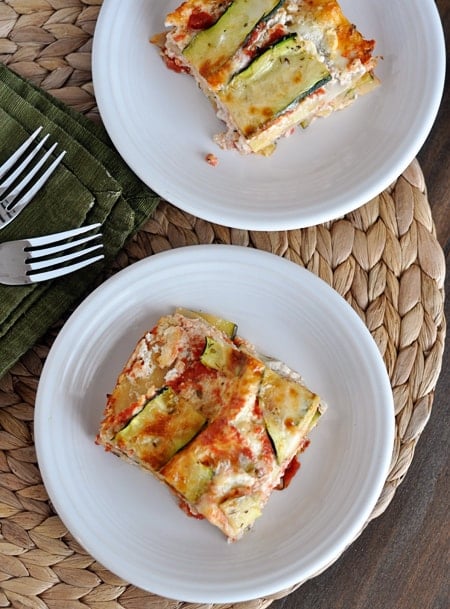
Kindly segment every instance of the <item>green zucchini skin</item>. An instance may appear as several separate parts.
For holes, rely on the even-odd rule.
[[[183,51],[183,55],[200,73],[207,80],[225,64],[245,42],[251,32],[263,20],[267,20],[286,0],[234,0],[218,20],[210,27],[197,33]]]
[[[217,94],[230,111],[238,127],[245,137],[249,137],[306,97],[318,90],[332,78],[327,66],[308,50],[305,43],[297,38],[296,34],[291,34],[282,38],[268,48],[241,71],[235,74],[227,85]]]
[[[115,436],[115,442],[123,451],[131,450],[135,456],[139,458],[143,466],[158,470],[167,462],[194,437],[198,434],[206,423],[206,419],[196,408],[185,401],[181,401],[171,388],[166,386],[156,393],[144,406]]]
[[[227,344],[221,343],[210,337],[207,336],[204,349],[202,354],[200,360],[204,366],[220,371],[223,371],[227,369],[230,361],[231,354],[233,350],[232,346]]]

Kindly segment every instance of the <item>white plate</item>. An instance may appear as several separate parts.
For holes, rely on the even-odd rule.
[[[295,264],[277,256],[249,248],[225,245],[205,245],[177,249],[142,260],[111,278],[84,301],[62,329],[49,354],[38,389],[35,418],[36,449],[44,481],[55,508],[72,533],[95,558],[125,580],[162,596],[200,603],[238,602],[278,592],[314,575],[336,558],[357,535],[369,516],[384,485],[392,453],[394,426],[392,394],[385,368],[372,337],[352,308],[322,280]],[[236,544],[229,544],[214,526],[185,516],[165,486],[138,468],[123,462],[94,444],[106,397],[139,337],[176,305],[208,310],[237,321],[241,335],[254,342],[262,351],[281,359],[302,373],[313,390],[318,391],[329,404],[328,412],[311,436],[311,445],[302,457],[302,467],[287,490],[274,493],[254,529]]]
[[[211,138],[223,129],[212,108],[189,76],[175,73],[166,68],[150,38],[154,34],[164,30],[164,16],[182,0],[151,1],[147,0],[104,0],[94,36],[93,71],[95,93],[102,119],[117,149],[136,174],[162,197],[187,212],[212,222],[239,228],[257,230],[281,230],[299,228],[328,221],[355,209],[377,195],[399,176],[419,151],[433,124],[442,96],[445,66],[445,45],[439,16],[433,0],[409,0],[405,2],[389,0],[342,0],[342,9],[367,38],[377,39],[376,53],[383,56],[377,71],[383,85],[349,108],[326,119],[316,121],[310,128],[280,142],[276,153],[269,158],[240,156],[237,152],[220,150]],[[204,158],[210,151],[219,157],[219,165],[213,169]]]

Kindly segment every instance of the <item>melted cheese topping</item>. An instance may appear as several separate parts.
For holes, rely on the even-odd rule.
[[[151,471],[171,489],[190,513],[204,517],[219,528],[231,540],[239,539],[261,513],[273,489],[279,487],[285,472],[298,452],[302,450],[314,416],[319,410],[319,398],[303,386],[295,375],[288,378],[268,368],[268,364],[259,357],[251,344],[238,337],[231,339],[225,333],[204,320],[176,313],[162,318],[155,327],[140,340],[121,373],[113,392],[108,398],[97,441],[107,449]]]
[[[288,0],[270,4],[270,0],[237,0],[233,3],[210,0],[188,0],[166,17],[166,24],[169,28],[163,52],[169,63],[176,65],[177,69],[191,73],[216,110],[217,116],[225,122],[228,130],[214,139],[224,148],[236,148],[243,153],[270,153],[277,138],[292,133],[292,128],[298,124],[309,125],[315,117],[323,117],[346,106],[379,84],[376,78],[370,79],[371,86],[358,89],[356,84],[360,78],[374,69],[377,60],[373,55],[375,41],[364,37],[343,13],[337,0]],[[323,71],[332,75],[328,83],[311,86],[304,96],[293,88],[291,102],[281,106],[274,105],[264,106],[268,91],[281,91],[285,84],[275,73],[268,78],[262,78],[257,90],[250,92],[239,88],[239,96],[234,93],[233,80],[246,69],[266,50],[286,36],[295,34],[303,44],[311,45],[310,63],[317,60],[323,63]],[[254,21],[242,20],[241,26],[216,28],[234,5],[239,5],[238,18],[247,11]],[[260,113],[265,112],[257,122],[253,119],[256,111]],[[264,12],[269,6],[276,8],[265,17]],[[345,91],[355,91],[354,96],[345,96]],[[249,32],[240,29],[244,24],[250,28]],[[260,10],[260,21],[254,18]],[[280,74],[284,67],[280,64]],[[302,70],[297,74],[302,77]]]

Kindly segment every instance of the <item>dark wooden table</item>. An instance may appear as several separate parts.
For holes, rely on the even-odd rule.
[[[273,609],[447,609],[450,605],[450,571],[449,514],[450,498],[448,477],[449,461],[450,347],[447,339],[445,352],[430,419],[417,445],[415,456],[406,476],[386,511],[378,518],[371,522],[361,535],[330,569],[306,583],[293,593],[271,605]],[[450,258],[450,83],[447,75],[443,100],[434,127],[418,156],[427,183],[428,197],[436,227],[439,241],[444,250],[447,264]],[[450,0],[436,0],[443,23],[446,37],[450,38]],[[450,280],[447,273],[446,284],[446,319],[450,321],[450,304],[448,299]]]

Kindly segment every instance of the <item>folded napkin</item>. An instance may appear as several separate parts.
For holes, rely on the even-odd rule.
[[[41,124],[44,128],[41,133],[50,133],[48,145],[58,142],[54,157],[64,148],[67,152],[63,160],[47,183],[25,210],[11,223],[0,231],[0,242],[52,233],[96,222],[102,224],[105,257],[103,261],[64,277],[48,282],[26,286],[0,286],[0,377],[58,320],[69,311],[92,289],[99,283],[125,242],[153,212],[160,199],[154,192],[141,182],[120,157],[104,129],[16,74],[4,65],[0,65],[0,164]]]

